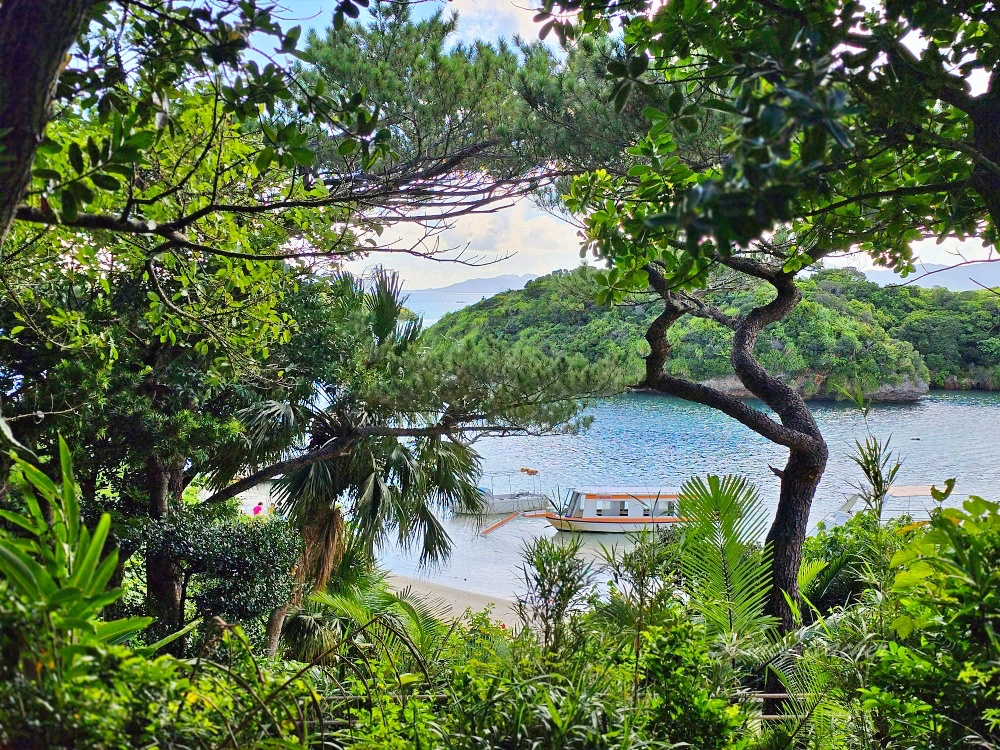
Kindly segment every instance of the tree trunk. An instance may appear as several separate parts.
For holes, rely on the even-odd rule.
[[[787,316],[798,303],[800,296],[792,275],[753,259],[734,256],[720,261],[738,271],[768,281],[778,293],[774,300],[738,319],[729,317],[699,300],[677,296],[655,266],[647,266],[651,284],[664,300],[665,309],[650,327],[646,337],[651,350],[646,362],[645,387],[706,405],[724,412],[768,439],[789,449],[789,458],[782,472],[778,506],[766,541],[772,544],[772,585],[767,612],[776,617],[785,631],[795,627],[794,612],[785,595],[797,604],[799,597],[798,578],[811,504],[828,459],[828,448],[808,406],[800,394],[766,371],[752,356],[756,340],[766,326]],[[778,415],[780,424],[763,412],[715,389],[664,374],[663,369],[671,351],[666,335],[669,327],[685,314],[708,318],[734,330],[732,365],[743,385]]]
[[[792,609],[785,598],[785,593],[796,603],[799,599],[798,577],[811,504],[828,459],[828,448],[823,442],[813,451],[791,451],[782,476],[777,511],[765,542],[771,544],[772,556],[772,583],[768,609],[769,613],[779,618],[782,628],[787,631],[796,627]]]
[[[13,220],[14,213],[28,186],[35,154],[50,116],[55,89],[69,50],[79,34],[86,10],[91,4],[91,0],[4,0],[0,6],[0,135],[0,243],[5,239]]]
[[[146,559],[146,598],[148,612],[157,619],[153,631],[161,638],[183,627],[183,576],[180,568],[169,549],[158,545],[147,548]],[[176,495],[178,475],[183,480],[183,467],[165,464],[159,457],[152,455],[147,460],[146,475],[150,517],[155,522],[163,522],[169,519],[172,501],[180,499]],[[184,645],[176,640],[171,646],[174,653],[181,653]]]
[[[287,603],[273,609],[269,616],[266,627],[266,653],[268,657],[273,659],[277,657],[280,639],[283,627],[290,605],[291,604]]]

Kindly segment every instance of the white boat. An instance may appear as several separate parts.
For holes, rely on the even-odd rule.
[[[929,520],[932,509],[938,506],[931,493],[932,485],[892,485],[888,490],[883,501],[881,520],[884,523],[890,519],[907,516],[918,522]],[[858,512],[865,510],[864,499],[860,494],[852,494],[840,508],[826,515],[819,521],[827,530],[842,525]],[[819,529],[819,523],[812,530],[813,534]],[[952,495],[953,502],[956,496]]]
[[[572,490],[564,512],[546,514],[546,518],[551,525],[563,531],[610,533],[627,533],[682,522],[676,515],[678,491],[649,487],[582,487]]]
[[[497,515],[536,510],[547,509],[551,504],[549,499],[545,494],[527,491],[523,491],[501,494],[494,494],[489,488],[478,488],[484,500],[483,515]],[[462,510],[456,511],[461,515],[468,514]]]

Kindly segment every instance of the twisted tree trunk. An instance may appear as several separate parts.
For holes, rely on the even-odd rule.
[[[93,0],[3,0],[0,4],[0,243],[7,237],[16,210],[28,186],[35,155],[51,113],[51,106],[57,82],[67,59],[67,54],[80,32],[84,16]]]
[[[646,337],[650,350],[641,387],[703,404],[721,411],[768,439],[789,449],[789,458],[783,470],[775,470],[781,482],[778,506],[766,540],[772,547],[772,584],[768,610],[786,630],[795,627],[794,613],[785,595],[795,603],[799,597],[798,576],[811,504],[828,459],[828,448],[810,410],[801,395],[778,378],[766,372],[753,356],[754,346],[761,331],[768,325],[786,317],[800,300],[800,294],[794,282],[794,275],[752,259],[734,256],[720,261],[736,270],[766,281],[778,292],[775,299],[740,318],[733,318],[689,296],[675,294],[656,266],[647,266],[651,285],[665,303],[664,311],[650,326]],[[672,324],[686,314],[711,319],[732,329],[734,333],[732,364],[737,376],[748,390],[760,399],[776,413],[780,421],[719,390],[666,374],[663,368],[671,353],[666,334]]]

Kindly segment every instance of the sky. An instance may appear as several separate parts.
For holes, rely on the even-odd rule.
[[[581,263],[579,230],[560,218],[546,213],[527,200],[521,201],[495,213],[463,217],[435,238],[436,247],[449,250],[433,260],[400,253],[376,253],[349,264],[350,270],[360,274],[377,265],[398,270],[409,290],[442,287],[465,279],[490,277],[505,274],[545,274],[560,268],[573,268]],[[429,0],[414,7],[417,15],[428,14],[442,8],[459,13],[458,35],[462,40],[508,38],[516,34],[529,39],[537,35],[532,0]],[[954,264],[961,261],[993,257],[978,241],[964,243],[947,239],[942,245],[932,240],[915,243],[914,252],[924,264]],[[286,10],[282,15],[290,26],[296,24],[321,31],[329,25],[336,0],[278,0]],[[395,248],[411,247],[418,237],[412,228],[388,228],[380,239],[384,242],[396,239]],[[845,257],[828,259],[828,265],[872,268],[870,260],[861,253]],[[463,262],[447,262],[448,257]],[[984,82],[975,81],[974,89]]]

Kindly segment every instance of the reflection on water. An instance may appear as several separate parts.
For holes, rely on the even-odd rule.
[[[757,484],[766,505],[773,510],[777,500],[778,480],[768,467],[782,468],[787,452],[715,410],[675,399],[648,395],[629,395],[596,402],[589,411],[595,419],[589,432],[576,436],[528,437],[485,439],[477,444],[487,472],[513,472],[513,489],[529,489],[532,484],[551,494],[579,485],[655,485],[677,488],[691,474],[746,474]],[[914,404],[874,406],[867,419],[873,433],[881,439],[892,436],[892,446],[900,452],[904,461],[897,485],[939,484],[949,477],[957,477],[956,495],[1000,496],[1000,466],[995,458],[1000,437],[1000,394],[937,392]],[[413,556],[392,549],[383,555],[384,564],[400,574],[430,578],[442,584],[504,598],[512,597],[520,579],[520,552],[524,541],[540,534],[556,534],[542,519],[518,519],[482,538],[473,519],[458,517],[445,520],[456,549],[450,561],[440,569],[419,571]],[[812,509],[814,522],[841,506],[860,478],[860,471],[849,459],[855,440],[865,438],[864,418],[856,408],[833,404],[811,405],[830,448],[830,461]],[[601,543],[623,542],[620,536],[589,534],[584,546],[594,554]],[[539,470],[535,479],[516,474],[521,466]]]

